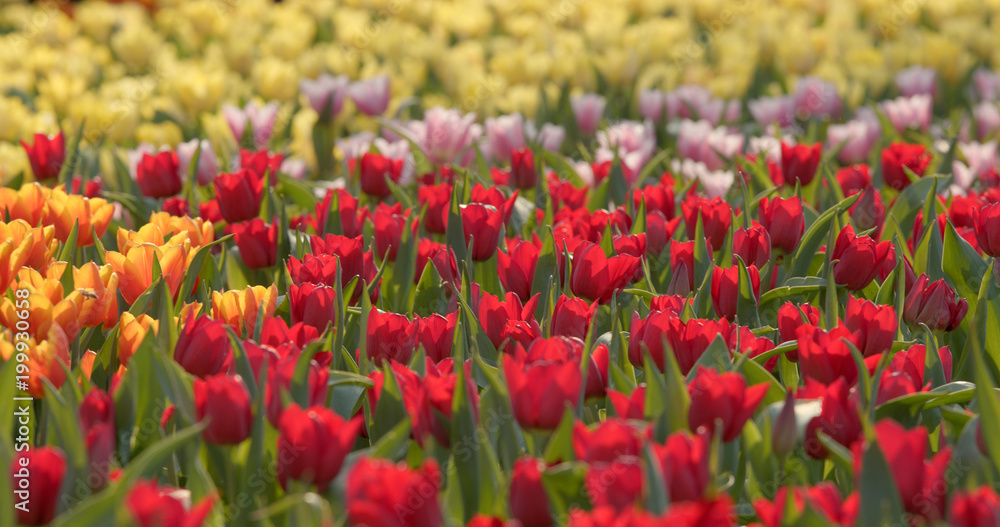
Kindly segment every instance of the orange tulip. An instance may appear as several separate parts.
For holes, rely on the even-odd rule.
[[[125,301],[130,305],[153,283],[153,258],[158,261],[162,275],[172,296],[176,296],[187,269],[187,265],[194,254],[190,246],[190,241],[186,239],[181,244],[157,246],[149,243],[134,245],[126,243],[127,253],[108,251],[105,256],[108,263],[119,277],[119,288]]]
[[[148,315],[142,313],[137,317],[126,311],[121,316],[119,323],[118,350],[118,355],[120,363],[125,366],[137,350],[145,337],[147,332],[152,328],[154,335],[158,333],[159,322]]]
[[[69,340],[58,324],[52,324],[45,333],[46,339],[41,341],[34,338],[27,341],[17,341],[16,345],[10,336],[0,341],[0,355],[5,361],[14,359],[28,366],[27,376],[28,393],[35,398],[44,398],[44,384],[42,379],[47,379],[56,389],[60,388],[66,379],[66,372],[69,368],[70,359],[69,354]],[[16,356],[20,353],[25,353],[22,361]]]
[[[47,200],[52,190],[35,183],[22,185],[20,189],[6,188],[0,188],[0,212],[4,213],[12,220],[22,219],[31,226],[37,226],[46,213],[47,205]]]
[[[26,320],[28,324],[27,333],[33,337],[48,334],[51,325],[56,324],[60,326],[65,336],[72,341],[79,333],[80,324],[79,317],[79,306],[82,296],[74,291],[68,297],[63,298],[62,286],[58,281],[46,278],[33,269],[24,268],[19,275],[19,280],[16,287],[28,290],[30,295],[25,299],[0,297],[0,319],[7,328],[14,327],[18,320]],[[26,318],[20,316],[24,311],[28,312]]]
[[[212,222],[197,218],[193,219],[187,216],[177,217],[165,212],[153,212],[150,217],[149,224],[155,225],[160,229],[162,233],[175,235],[177,234],[186,233],[191,242],[191,247],[200,247],[214,241],[215,237],[214,227]]]
[[[0,221],[0,240],[11,240],[16,248],[24,248],[27,254],[26,259],[23,265],[40,270],[44,269],[50,262],[58,247],[58,242],[55,238],[55,230],[53,226],[31,227],[26,221],[18,219],[5,224]]]
[[[81,247],[91,246],[94,242],[92,230],[96,231],[98,237],[103,236],[109,225],[114,212],[114,205],[101,198],[88,198],[77,195],[68,195],[58,188],[52,190],[51,196],[47,200],[47,211],[43,224],[55,226],[56,236],[61,242],[66,243],[75,223],[79,221],[79,227],[76,246]]]
[[[269,287],[259,286],[248,286],[246,289],[212,293],[212,318],[225,321],[239,334],[244,334],[243,327],[247,329],[246,333],[248,337],[256,326],[260,307],[263,302],[263,310],[261,314],[265,319],[272,316],[276,307],[278,292],[274,284]]]
[[[110,329],[116,323],[118,315],[117,293],[119,277],[110,264],[99,267],[93,262],[89,262],[80,268],[74,268],[72,272],[74,285],[77,291],[83,297],[80,306],[80,324],[84,327],[93,327],[103,323],[105,329]]]
[[[28,260],[31,241],[27,244],[22,243],[18,245],[9,233],[10,229],[4,223],[2,228],[7,229],[7,235],[0,243],[0,286],[6,291],[15,276]],[[0,235],[4,234],[3,229],[0,229]]]

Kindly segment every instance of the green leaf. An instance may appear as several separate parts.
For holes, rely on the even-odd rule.
[[[70,188],[73,175],[80,156],[80,144],[83,137],[84,127],[86,121],[85,119],[80,122],[77,132],[73,137],[71,142],[66,149],[66,156],[63,164],[60,169],[58,177],[58,181],[66,185],[66,188]]]
[[[877,442],[870,441],[863,456],[863,474],[860,478],[858,489],[860,496],[859,525],[883,525],[890,524],[903,517],[903,509],[896,483],[893,478],[891,470]]]
[[[475,414],[473,410],[474,400],[474,394],[469,391],[463,366],[455,368],[456,382],[453,394],[451,428],[451,445],[455,445],[452,454],[461,486],[461,491],[463,507],[463,522],[468,522],[479,510],[479,488],[482,470],[478,462],[480,457],[468,454],[469,447],[464,450],[468,458],[459,461],[459,451],[457,447],[478,444],[478,439]]]

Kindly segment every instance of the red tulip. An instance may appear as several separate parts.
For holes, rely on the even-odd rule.
[[[231,225],[231,229],[234,234],[234,239],[244,263],[251,269],[261,269],[273,267],[277,260],[277,244],[278,224],[276,219],[269,225],[259,218],[255,218],[252,220]]]
[[[704,236],[709,240],[713,249],[722,248],[731,225],[732,219],[732,207],[720,198],[716,197],[712,200],[701,198],[690,198],[681,202],[681,207],[686,227],[688,239],[696,241],[695,239],[697,221],[700,213],[703,225]]]
[[[694,241],[680,242],[670,239],[670,264],[673,275],[666,294],[675,295],[686,296],[700,284],[694,284]]]
[[[286,408],[282,415],[278,429],[279,433],[277,462],[277,471],[282,487],[286,487],[288,478],[315,485],[323,493],[339,472],[345,458],[352,448],[362,425],[361,419],[356,418],[346,421],[330,409],[320,406],[304,409],[294,404]]]
[[[386,180],[398,183],[402,175],[403,163],[402,159],[395,160],[369,151],[361,156],[361,166],[360,179],[362,192],[371,196],[383,199],[391,195],[391,190]]]
[[[990,486],[984,485],[970,492],[956,491],[953,495],[949,509],[948,524],[955,527],[993,527],[1000,524],[1000,497]]]
[[[526,365],[542,362],[553,364],[572,362],[580,365],[584,352],[584,344],[582,340],[574,338],[556,336],[549,338],[536,338],[528,348],[526,353],[519,349],[515,351],[515,358]],[[585,393],[585,398],[604,397],[608,379],[609,351],[606,345],[600,344],[591,353],[586,382]]]
[[[883,419],[874,425],[877,444],[881,450],[890,469],[903,505],[906,511],[916,515],[931,523],[943,518],[947,484],[944,476],[951,457],[951,447],[945,447],[929,460],[925,460],[927,444],[927,431],[922,425],[908,430],[891,419]],[[863,445],[860,441],[853,446],[855,476],[859,479],[865,476],[863,462]]]
[[[485,261],[490,259],[497,250],[497,246],[503,224],[503,212],[491,206],[473,203],[461,206],[461,213],[465,243],[472,244],[471,257],[473,261]]]
[[[806,426],[804,445],[806,453],[811,457],[822,460],[830,454],[818,438],[817,432],[821,431],[833,440],[850,449],[862,436],[863,429],[860,414],[861,409],[857,397],[850,394],[850,386],[842,377],[826,386],[810,379],[806,380],[806,387],[799,397],[807,399],[818,398],[822,399],[820,414],[809,421]]]
[[[577,408],[582,380],[579,364],[569,361],[558,363],[537,362],[532,364],[526,364],[506,354],[503,357],[503,365],[515,418],[522,428],[552,430],[556,428],[564,415],[567,407]]]
[[[599,245],[588,243],[582,243],[574,250],[570,283],[573,293],[577,296],[601,303],[607,303],[615,292],[623,289],[634,280],[637,269],[641,266],[641,260],[634,256],[622,254],[608,258]]]
[[[93,491],[101,489],[106,486],[114,454],[116,441],[115,426],[115,417],[113,401],[109,394],[97,388],[93,388],[82,400],[78,409],[78,413],[87,448],[89,464],[89,473],[87,482]]]
[[[247,169],[254,173],[262,182],[267,174],[269,182],[272,187],[277,185],[278,180],[277,176],[284,158],[283,154],[278,153],[271,155],[266,150],[256,151],[249,151],[241,148],[240,153],[240,168]]]
[[[105,424],[110,424],[114,426],[115,419],[114,404],[110,395],[106,392],[98,388],[94,388],[81,400],[78,412],[82,426],[82,430],[86,431],[98,425]]]
[[[426,205],[426,212],[423,218],[424,226],[428,233],[446,234],[448,211],[450,207],[450,199],[452,191],[451,185],[444,183],[436,185],[428,185],[420,186],[417,192],[418,200],[421,205]]]
[[[182,190],[183,184],[178,171],[178,159],[176,153],[169,151],[164,151],[152,155],[144,153],[137,167],[137,175],[136,180],[143,195],[154,198],[166,198],[177,194]]]
[[[306,283],[336,287],[337,258],[333,255],[322,254],[316,255],[306,253],[301,261],[293,256],[289,258],[287,266],[293,284],[302,285]]]
[[[609,507],[619,511],[630,510],[643,495],[643,479],[644,471],[639,457],[624,457],[612,463],[600,463],[590,465],[584,480],[584,485],[588,498],[595,508]]]
[[[555,524],[552,517],[545,488],[542,482],[542,472],[545,466],[541,461],[530,457],[522,457],[516,461],[511,479],[509,501],[511,516],[524,527],[548,527]]]
[[[834,278],[837,284],[844,285],[849,290],[856,291],[861,290],[868,286],[878,273],[880,268],[890,256],[895,259],[893,245],[888,241],[877,243],[868,236],[856,236],[853,227],[847,225],[838,236],[831,258],[837,261],[833,268]]]
[[[669,221],[673,219],[676,211],[675,198],[673,187],[673,178],[668,174],[664,174],[664,176],[659,184],[651,185],[633,191],[633,204],[636,211],[640,209],[641,199],[645,200],[647,214],[657,211],[661,213],[664,219]]]
[[[452,356],[453,343],[457,321],[457,312],[453,312],[445,316],[434,314],[419,320],[418,343],[423,346],[427,357],[435,362],[439,362]]]
[[[377,364],[390,360],[394,360],[404,363],[408,363],[416,346],[419,320],[409,321],[405,315],[382,311],[374,308],[369,313],[367,324],[366,352],[370,360]]]
[[[838,326],[828,332],[810,325],[801,325],[796,332],[798,345],[799,365],[803,376],[814,379],[824,384],[830,384],[839,378],[843,378],[850,386],[854,385],[858,377],[858,370],[849,346],[842,339],[852,339],[851,332],[843,326]]]
[[[18,523],[25,525],[44,525],[50,523],[56,516],[61,489],[67,466],[65,456],[59,448],[50,446],[32,448],[18,452],[10,464],[10,481]]]
[[[643,346],[648,350],[656,366],[661,372],[664,368],[664,335],[673,352],[682,373],[686,375],[716,337],[721,334],[725,339],[731,332],[730,322],[724,320],[694,319],[684,322],[671,312],[652,312],[645,320],[639,319],[637,314],[633,314],[630,331],[631,336],[628,350],[630,363],[642,368],[644,355]]]
[[[801,144],[790,146],[782,141],[781,146],[781,161],[783,178],[785,185],[794,186],[797,181],[803,187],[808,185],[814,179],[821,156],[821,143],[815,143],[811,145]]]
[[[769,338],[765,336],[756,336],[749,327],[733,325],[732,330],[728,338],[730,351],[747,355],[749,359],[772,350],[775,346],[774,342]],[[765,361],[764,367],[770,371],[774,371],[775,366],[777,366],[778,356],[773,356]]]
[[[198,204],[198,211],[199,217],[207,221],[211,221],[213,224],[225,221],[221,214],[221,210],[217,199],[212,199]]]
[[[227,325],[224,321],[212,319],[204,314],[195,318],[193,312],[188,317],[181,330],[173,354],[175,361],[179,364],[188,372],[197,377],[204,378],[224,371],[232,355],[231,343],[226,329]]]
[[[701,500],[711,480],[711,473],[709,468],[710,446],[710,439],[707,433],[692,435],[687,431],[675,433],[668,437],[664,445],[653,443],[651,445],[655,458],[659,461],[671,502],[684,502]]]
[[[589,464],[602,463],[613,463],[624,457],[636,457],[642,455],[643,441],[641,441],[636,429],[622,418],[610,418],[591,429],[581,422],[576,422],[573,431],[573,446],[576,458]]]
[[[763,268],[770,260],[771,252],[771,240],[767,231],[758,222],[753,222],[750,228],[740,228],[735,230],[733,236],[733,254],[739,256],[748,266],[752,265],[759,269]]]
[[[291,355],[269,364],[269,376],[265,386],[266,416],[269,422],[273,427],[278,428],[285,410],[284,397],[288,397],[286,392],[291,388],[292,379],[295,373],[299,356]],[[325,364],[314,358],[310,363],[307,371],[308,401],[309,407],[327,406],[329,369],[328,358]]]
[[[926,348],[924,344],[916,344],[907,349],[899,351],[894,354],[886,372],[900,372],[911,378],[914,384],[918,387],[926,386],[931,380],[925,376]],[[948,346],[938,347],[938,358],[942,367],[945,383],[950,383],[952,379],[952,355]]]
[[[165,199],[162,205],[162,210],[172,216],[182,217],[183,216],[190,216],[190,211],[189,204],[186,199],[177,196]]]
[[[728,268],[717,266],[713,268],[712,277],[711,292],[713,307],[717,315],[731,321],[737,316],[737,305],[740,294],[740,282],[742,278],[739,266],[735,265]],[[747,269],[751,287],[755,300],[759,304],[760,294],[760,276],[756,266],[750,265]]]
[[[979,246],[984,253],[995,258],[1000,256],[1000,204],[996,203],[983,205],[974,216],[974,226],[976,238]]]
[[[820,313],[818,309],[806,303],[798,306],[791,302],[787,302],[778,309],[777,320],[780,338],[782,342],[787,342],[796,340],[796,330],[804,324],[815,325],[819,324]],[[798,351],[794,350],[785,353],[786,358],[793,362],[798,362]]]
[[[836,172],[835,177],[844,195],[848,196],[861,191],[873,185],[868,165],[864,164],[857,164],[841,168]]]
[[[253,422],[250,394],[242,378],[237,375],[220,374],[202,379],[194,379],[194,396],[196,415],[199,421],[209,417],[209,425],[201,432],[206,442],[219,445],[234,445],[240,443],[250,436]]]
[[[861,191],[861,195],[855,203],[849,209],[851,220],[858,229],[864,231],[874,229],[876,238],[881,231],[885,217],[885,207],[882,201],[881,194],[873,187],[869,187]]]
[[[263,181],[254,173],[244,168],[233,173],[221,174],[214,180],[215,191],[218,204],[222,217],[229,223],[235,223],[252,219],[258,216],[262,199],[263,187]]]
[[[31,147],[22,139],[21,144],[27,155],[35,180],[42,181],[58,177],[65,159],[65,140],[64,133],[60,132],[52,137],[38,133],[34,134],[34,143]]]
[[[293,324],[290,328],[282,318],[276,317],[267,318],[263,323],[260,340],[261,344],[271,346],[276,348],[282,345],[290,344],[300,349],[304,347],[314,340],[319,338],[318,331],[314,328],[301,323]]]
[[[542,333],[534,317],[534,313],[539,299],[539,294],[534,296],[524,305],[514,292],[507,292],[504,301],[500,301],[494,296],[488,293],[483,294],[478,306],[478,314],[480,322],[486,334],[497,349],[505,339],[504,332],[509,322],[526,322],[536,333]]]
[[[895,337],[898,326],[897,314],[892,306],[880,306],[870,301],[849,296],[847,303],[844,325],[853,333],[853,340],[864,357],[874,356],[890,350]]]
[[[496,187],[484,187],[476,182],[471,191],[470,204],[477,204],[488,205],[502,212],[503,223],[509,224],[518,193],[516,189],[509,197],[505,197],[503,193]]]
[[[312,254],[338,256],[341,269],[341,283],[344,288],[357,276],[358,280],[351,300],[352,304],[359,300],[363,288],[362,281],[366,281],[370,286],[375,278],[377,270],[374,260],[374,253],[370,250],[364,251],[364,236],[350,237],[328,234],[322,237],[316,236],[311,237]]]
[[[958,297],[954,290],[942,279],[936,281],[928,285],[929,280],[927,276],[922,273],[907,296],[904,303],[903,320],[912,326],[922,323],[932,330],[952,331],[962,322],[968,310],[968,303],[966,299]]]
[[[571,298],[563,295],[556,301],[552,318],[552,334],[581,339],[585,339],[594,315],[597,309],[597,302],[590,304],[580,298]]]
[[[501,251],[497,253],[497,269],[500,280],[506,290],[514,292],[523,302],[531,297],[531,288],[540,251],[538,247],[531,242],[520,241],[507,253]]]
[[[667,221],[659,211],[654,211],[646,215],[646,246],[648,255],[659,256],[667,245],[668,241],[673,241],[672,238],[678,227],[681,219],[679,216]]]
[[[765,197],[761,200],[758,214],[760,223],[768,232],[773,248],[782,251],[787,254],[793,253],[797,247],[805,228],[805,224],[801,199],[797,197],[783,198],[777,197],[771,198]]]
[[[310,283],[304,283],[300,285],[293,284],[289,286],[289,300],[291,319],[293,323],[303,323],[320,331],[326,330],[327,326],[335,327],[337,323],[337,301],[335,288],[323,285],[318,285]]]
[[[609,400],[613,407],[616,416],[626,419],[641,420],[644,418],[645,398],[645,385],[640,385],[634,389],[631,395],[626,396],[625,394],[608,389],[606,392]]]
[[[348,524],[354,526],[385,527],[439,527],[444,519],[436,495],[443,479],[437,464],[432,458],[425,460],[421,468],[411,469],[404,463],[396,464],[388,460],[367,458],[359,459],[347,477],[346,501]]]
[[[910,185],[910,178],[904,170],[904,166],[912,171],[918,176],[923,176],[931,160],[931,156],[924,146],[919,144],[892,143],[889,147],[883,150],[881,154],[882,166],[882,174],[885,184],[892,188],[900,191]]]
[[[483,514],[476,514],[466,525],[466,527],[517,527],[521,524],[515,521],[508,521],[506,522],[497,517],[487,516]]]
[[[140,527],[200,527],[204,522],[215,504],[216,499],[214,494],[210,494],[188,510],[186,505],[182,499],[174,494],[174,489],[158,487],[157,481],[142,481],[134,484],[125,499],[125,505],[132,520]]]
[[[358,199],[344,189],[328,190],[323,200],[317,203],[315,209],[315,230],[318,235],[335,234],[326,232],[327,220],[333,204],[333,197],[337,196],[337,204],[342,232],[344,236],[351,238],[361,235],[364,220],[370,214],[364,207],[359,215],[358,206]]]
[[[714,434],[717,419],[723,423],[722,440],[728,442],[739,436],[747,420],[751,418],[768,390],[766,383],[747,387],[746,380],[740,373],[730,372],[721,374],[710,368],[700,367],[694,379],[688,387],[688,391],[691,397],[691,406],[688,416],[689,427],[694,431],[704,426],[710,434]]]
[[[794,510],[800,514],[804,512],[806,504],[810,505],[811,510],[823,520],[825,525],[854,525],[859,503],[857,499],[843,499],[835,484],[831,482],[822,482],[811,488],[795,487],[782,487],[778,489],[773,501],[762,498],[754,499],[754,507],[764,527],[779,527],[786,524],[785,514],[788,509],[788,500],[790,496],[793,500]]]
[[[687,298],[677,295],[662,295],[654,297],[650,301],[650,311],[657,311],[670,312],[678,316],[683,312],[684,308],[688,301]]]
[[[535,187],[538,179],[534,163],[533,151],[526,147],[511,151],[511,167],[510,182],[515,188],[522,189],[527,189]]]
[[[401,243],[403,231],[408,221],[410,209],[403,211],[400,204],[390,207],[380,203],[374,214],[374,245],[376,254],[380,260],[385,259],[388,253],[388,261],[395,262]],[[411,232],[416,233],[416,224],[414,220]]]

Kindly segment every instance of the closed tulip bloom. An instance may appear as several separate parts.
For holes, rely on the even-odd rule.
[[[754,266],[758,269],[762,268],[767,264],[770,259],[771,253],[771,239],[768,233],[760,223],[753,222],[750,228],[740,228],[735,230],[733,236],[733,253],[741,258],[747,266]]]
[[[93,388],[81,401],[78,409],[78,413],[81,423],[81,428],[85,431],[98,425],[103,424],[109,424],[114,425],[115,414],[113,401],[110,395],[106,392],[98,388]]]
[[[626,254],[620,254],[609,258],[605,254],[603,249],[598,245],[590,243],[581,243],[574,252],[570,285],[574,294],[592,301],[603,303],[610,301],[614,293],[623,289],[635,279],[636,271],[641,265],[641,258]]]
[[[155,336],[158,332],[159,322],[148,315],[144,313],[137,317],[126,311],[121,314],[118,324],[119,328],[118,341],[118,356],[123,366],[127,366],[130,359],[138,349],[148,331],[152,330]]]
[[[276,219],[269,225],[259,218],[253,220],[231,225],[236,245],[245,264],[252,269],[261,269],[273,267],[277,260],[277,236],[278,224]]]
[[[332,327],[336,325],[337,321],[336,291],[334,287],[309,283],[304,283],[300,285],[293,284],[289,288],[290,313],[292,323],[303,323],[320,331],[325,330],[328,325]]]
[[[995,258],[1000,256],[1000,203],[984,204],[975,214],[974,219],[975,234],[980,248],[984,253]]]
[[[522,301],[526,301],[530,298],[533,281],[540,251],[539,247],[528,241],[521,241],[509,249],[507,253],[501,251],[497,252],[497,269],[500,280],[506,290],[514,292]]]
[[[707,487],[711,480],[711,473],[709,468],[710,440],[708,433],[694,435],[686,431],[679,431],[669,436],[663,445],[652,443],[652,448],[655,458],[660,464],[671,502],[688,502],[701,500]]]
[[[287,393],[291,388],[299,357],[294,355],[290,355],[269,365],[269,375],[265,389],[264,397],[266,402],[266,417],[271,425],[278,429],[285,409]],[[328,402],[328,396],[329,364],[330,356],[326,354],[326,359],[322,361],[315,359],[310,361],[307,370],[307,402],[309,407],[325,406]],[[315,355],[319,358],[320,354]]]
[[[584,135],[589,135],[595,132],[602,118],[606,104],[606,99],[596,94],[587,94],[579,96],[571,97],[570,102],[577,125]]]
[[[290,257],[287,265],[293,284],[300,285],[307,283],[336,287],[337,256],[325,254],[304,254],[302,261],[294,257]]]
[[[695,241],[696,227],[700,212],[704,235],[709,241],[714,251],[722,248],[732,222],[732,206],[717,197],[712,200],[701,198],[687,199],[681,203],[682,212],[686,226],[688,239]]]
[[[360,179],[362,192],[371,196],[383,199],[391,195],[391,190],[386,180],[398,183],[402,175],[403,165],[403,159],[395,160],[376,153],[368,152],[361,157],[361,166]]]
[[[252,219],[258,216],[260,208],[263,190],[263,180],[253,172],[245,168],[232,173],[222,174],[213,181],[220,211],[223,218],[230,223],[235,223]]]
[[[218,320],[214,320],[204,315],[195,318],[192,313],[186,320],[180,332],[174,351],[174,360],[188,372],[197,377],[205,378],[219,373],[223,371],[232,354],[232,350],[225,322]]]
[[[590,464],[599,463],[613,463],[621,457],[636,456],[642,456],[642,443],[635,427],[622,418],[609,418],[591,429],[579,421],[573,427],[573,448],[578,459]]]
[[[695,289],[694,278],[694,241],[681,242],[671,239],[669,244],[670,248],[670,266],[672,270],[673,276],[667,290],[667,294],[686,296]]]
[[[346,421],[330,409],[320,406],[303,409],[297,405],[291,405],[283,412],[278,429],[279,434],[277,471],[282,487],[287,487],[287,480],[292,479],[316,486],[320,492],[324,492],[340,471],[345,458],[351,451],[363,423],[357,418]]]
[[[631,394],[627,396],[624,394],[610,389],[606,390],[608,398],[614,410],[615,415],[624,419],[639,420],[644,419],[645,399],[645,385],[641,384],[635,388]]]
[[[56,516],[61,489],[67,466],[65,455],[58,447],[46,446],[33,448],[19,452],[10,463],[10,485],[14,492],[15,503],[27,502],[24,507],[16,507],[17,524],[26,525],[45,525],[51,522]]]
[[[179,161],[176,153],[169,151],[164,151],[152,155],[144,153],[137,169],[137,183],[143,195],[154,198],[163,198],[175,195],[181,191],[183,184],[178,172]]]
[[[513,187],[520,189],[528,189],[537,186],[538,177],[535,169],[533,153],[531,149],[525,147],[511,151],[511,177],[510,181]]]
[[[548,527],[554,525],[545,488],[542,482],[542,472],[545,467],[543,461],[530,457],[522,457],[516,461],[511,478],[509,500],[512,517],[524,527]]]
[[[643,479],[644,470],[639,457],[623,457],[613,463],[591,464],[584,479],[584,487],[588,497],[595,508],[608,507],[618,511],[626,511],[633,508],[642,495],[644,486]]]
[[[808,378],[805,387],[800,398],[807,399],[818,398],[822,400],[820,413],[806,424],[804,447],[807,454],[814,459],[826,459],[829,453],[817,436],[818,430],[846,448],[850,448],[862,438],[863,427],[860,415],[860,404],[856,395],[851,395],[850,387],[844,378],[838,378],[827,386]]]
[[[957,491],[953,494],[949,508],[948,525],[959,527],[991,527],[1000,524],[1000,496],[990,487],[984,484],[976,490],[970,491]]]
[[[569,361],[562,363],[539,362],[526,364],[506,354],[503,358],[503,366],[509,389],[514,416],[522,428],[530,429],[554,430],[562,419],[567,407],[575,409],[578,405],[582,380],[579,364]]]
[[[526,365],[541,362],[552,364],[571,362],[579,365],[584,355],[584,342],[579,339],[557,336],[546,338],[536,337],[527,347],[527,352],[523,353],[521,349],[516,349],[513,356]],[[608,381],[609,365],[609,351],[607,345],[599,344],[590,354],[584,391],[585,398],[604,397]]]
[[[777,315],[777,320],[780,338],[782,342],[787,342],[796,340],[796,331],[802,324],[818,325],[820,317],[820,313],[818,309],[807,303],[797,306],[791,302],[787,302],[779,308]],[[790,352],[786,352],[786,357],[793,362],[797,362],[798,356],[797,350]]]
[[[712,277],[711,292],[713,307],[717,315],[731,321],[736,317],[738,309],[738,300],[740,293],[740,281],[744,279],[741,275],[739,266],[734,265],[728,268],[724,268],[717,266],[713,268]],[[747,269],[751,287],[756,303],[760,298],[760,277],[759,272],[755,266],[751,265]]]
[[[427,357],[435,362],[439,362],[452,356],[452,351],[457,321],[457,311],[444,316],[437,314],[433,314],[425,318],[419,319],[418,343],[423,346]]]
[[[378,116],[384,113],[388,106],[390,98],[390,79],[388,75],[380,75],[369,79],[352,82],[347,89],[347,92],[357,108],[365,115],[374,116]]]
[[[856,236],[853,227],[847,225],[839,234],[831,256],[833,260],[837,260],[833,268],[834,278],[837,284],[843,285],[849,290],[855,291],[862,290],[870,284],[888,257],[895,258],[892,244],[888,241],[877,243],[869,236]]]
[[[376,527],[436,527],[442,525],[443,517],[437,495],[442,482],[442,476],[438,464],[431,458],[427,459],[420,468],[411,469],[404,463],[397,464],[387,460],[364,457],[356,463],[347,478],[346,501],[348,525]]]
[[[874,356],[890,350],[896,335],[898,324],[897,315],[892,305],[880,306],[867,300],[854,298],[850,296],[847,302],[844,324],[852,333],[854,341],[864,357]]]
[[[209,419],[208,427],[203,430],[202,435],[207,443],[219,445],[234,445],[240,443],[249,437],[252,430],[253,419],[250,395],[242,378],[238,375],[231,376],[222,374],[194,380],[194,398],[197,420]]]
[[[904,303],[903,317],[904,321],[913,326],[923,323],[933,330],[951,331],[958,327],[968,311],[968,303],[966,299],[958,297],[954,290],[942,279],[929,284],[927,275],[921,274],[907,296]]]
[[[687,374],[712,342],[719,335],[728,336],[731,332],[731,325],[727,320],[691,319],[685,322],[672,312],[653,312],[647,317],[641,320],[635,312],[631,321],[628,353],[630,362],[637,367],[643,367],[645,350],[648,350],[658,370],[664,371],[664,339],[670,347],[683,374]]]
[[[470,204],[461,206],[461,214],[465,244],[472,244],[471,257],[473,261],[485,261],[490,259],[496,251],[504,221],[504,211],[492,206],[475,203]]]
[[[215,494],[209,494],[198,503],[189,508],[190,492],[183,489],[160,488],[156,481],[143,482],[139,481],[130,489],[125,500],[125,507],[128,511],[130,519],[140,527],[199,527],[204,523],[215,504],[216,500]]]
[[[688,386],[688,391],[691,398],[691,405],[688,416],[689,427],[694,431],[704,426],[710,434],[714,435],[717,420],[722,422],[722,440],[727,442],[739,437],[745,423],[752,417],[767,391],[768,385],[763,383],[747,387],[746,379],[739,373],[729,372],[720,374],[714,369],[699,367],[695,378]]]
[[[309,79],[300,79],[300,92],[305,95],[311,108],[320,115],[321,120],[330,120],[340,113],[345,96],[348,92],[349,79],[346,75],[335,76],[325,73],[313,80]]]
[[[370,360],[377,364],[393,360],[405,364],[409,362],[416,345],[419,321],[415,320],[411,321],[404,315],[372,309],[369,314],[367,323],[366,352]]]
[[[824,384],[830,384],[839,378],[845,379],[849,386],[853,386],[857,380],[859,373],[850,348],[843,338],[852,339],[851,332],[843,326],[839,326],[828,331],[809,325],[801,325],[796,332],[798,345],[799,365],[803,376],[814,379]]]
[[[598,306],[597,302],[589,304],[584,300],[578,297],[570,298],[563,295],[556,301],[553,313],[551,330],[553,335],[558,335],[586,339],[586,335]]]
[[[919,144],[892,143],[889,147],[883,150],[881,154],[882,168],[882,173],[885,184],[894,189],[901,190],[910,185],[910,179],[904,168],[908,168],[918,176],[923,176],[924,172],[928,167],[931,160],[931,156],[924,146]]]
[[[794,252],[798,245],[805,228],[805,224],[801,199],[797,197],[782,198],[778,197],[771,198],[766,197],[761,200],[759,210],[759,222],[768,231],[773,248],[782,251],[786,254],[790,254]]]
[[[782,142],[781,149],[782,171],[785,184],[793,187],[797,181],[803,187],[808,185],[814,179],[821,155],[821,143],[815,143],[811,145],[801,144],[790,146]]]
[[[488,293],[484,293],[479,302],[477,311],[480,322],[487,336],[495,346],[499,348],[504,339],[504,331],[509,322],[526,322],[537,329],[539,323],[533,318],[540,296],[537,294],[523,304],[515,293],[508,292],[502,301]],[[537,333],[541,333],[539,328]]]
[[[61,170],[65,159],[65,135],[61,132],[53,136],[38,133],[34,134],[34,143],[30,146],[22,139],[21,144],[26,153],[35,179],[41,181],[56,178]]]

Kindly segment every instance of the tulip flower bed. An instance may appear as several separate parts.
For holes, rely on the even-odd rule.
[[[226,105],[206,75],[215,53],[239,64],[238,49],[199,39],[197,7],[164,8],[154,22],[185,58],[203,43],[203,93],[134,101],[143,124],[87,120],[102,113],[60,100],[56,77],[42,87],[4,92],[38,128],[14,134],[15,144],[0,125],[0,525],[680,526],[996,525],[1000,523],[1000,76],[984,67],[960,76],[941,63],[903,68],[882,88],[859,99],[825,79],[802,75],[782,93],[759,87],[782,84],[789,57],[758,69],[754,86],[723,98],[702,85],[631,86],[633,79],[610,74],[609,56],[596,57],[598,82],[590,92],[568,80],[565,87],[528,89],[538,96],[532,111],[504,111],[520,87],[465,103],[431,104],[461,73],[440,66],[415,100],[393,75],[303,75],[288,95],[281,75],[250,69],[256,86]],[[150,24],[145,7],[81,7],[74,20],[60,10],[37,33],[64,53],[99,39],[101,10]],[[102,89],[144,75],[146,39],[162,36],[115,28]],[[265,8],[299,30],[305,12],[320,18],[323,2]],[[331,41],[315,33],[301,50],[289,34],[266,42],[302,53]],[[61,26],[89,35],[59,49]],[[674,17],[704,22],[708,6]]]

